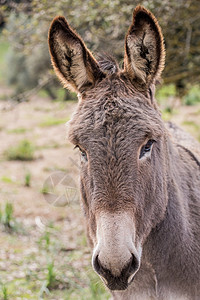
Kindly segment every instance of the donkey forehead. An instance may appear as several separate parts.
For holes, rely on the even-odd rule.
[[[108,137],[112,134],[116,137],[122,134],[126,136],[132,135],[141,141],[144,137],[151,136],[157,137],[163,135],[163,123],[160,116],[160,113],[153,108],[148,102],[143,95],[138,94],[126,97],[122,95],[114,95],[111,93],[102,93],[96,97],[94,93],[90,98],[82,100],[73,118],[70,123],[69,130],[69,139],[74,143],[87,142],[91,138],[100,138],[102,135],[105,139],[105,132]]]

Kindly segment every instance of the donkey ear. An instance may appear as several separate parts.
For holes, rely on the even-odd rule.
[[[72,30],[64,17],[58,17],[53,20],[49,32],[49,47],[51,56],[51,60],[56,73],[59,78],[64,85],[66,87],[73,91],[82,93],[96,84],[94,83],[105,75],[101,72],[97,62],[92,55],[85,45],[81,38]]]
[[[140,89],[144,90],[148,89],[150,85],[158,79],[161,74],[164,67],[165,59],[165,50],[164,46],[163,37],[161,30],[156,19],[152,13],[141,6],[137,6],[133,13],[133,20],[131,25],[126,36],[125,43],[125,48],[124,69],[131,81],[135,83]]]

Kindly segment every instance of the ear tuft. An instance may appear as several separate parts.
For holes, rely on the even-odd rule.
[[[125,49],[124,68],[128,75],[130,79],[142,89],[146,89],[159,78],[161,74],[164,67],[165,59],[165,51],[163,37],[160,27],[156,19],[152,13],[140,5],[136,7],[133,13],[133,18],[132,23],[130,27],[126,36],[125,45]]]

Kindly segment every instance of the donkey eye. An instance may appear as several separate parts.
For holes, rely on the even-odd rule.
[[[149,140],[141,149],[139,159],[140,159],[145,156],[147,157],[150,156],[152,148],[152,146],[155,141],[153,140]]]
[[[81,157],[85,160],[87,161],[87,155],[85,151],[81,151]]]
[[[77,145],[74,147],[74,149],[78,148],[81,154],[81,157],[82,159],[87,161],[87,155],[85,151],[81,149],[79,145]]]

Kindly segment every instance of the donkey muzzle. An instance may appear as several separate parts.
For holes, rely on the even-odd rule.
[[[94,250],[93,255],[92,262],[94,269],[100,276],[104,282],[110,290],[125,290],[132,281],[133,281],[134,277],[140,266],[141,249],[137,250],[134,244],[135,236],[135,229],[133,221],[131,217],[128,213],[124,213],[114,214],[105,213],[100,215],[97,219],[97,244]]]

